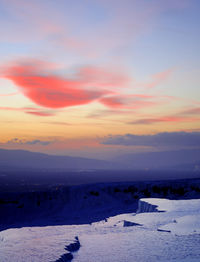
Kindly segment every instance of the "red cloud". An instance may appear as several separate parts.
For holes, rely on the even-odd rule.
[[[64,78],[44,73],[44,69],[36,67],[37,64],[32,63],[25,65],[17,65],[9,67],[7,69],[5,72],[4,77],[13,81],[20,89],[23,94],[37,104],[49,108],[60,108],[70,106],[86,104],[100,97],[104,92],[81,89],[82,81],[69,80]]]
[[[23,94],[37,104],[41,106],[53,109],[79,105],[87,104],[93,101],[98,100],[106,105],[101,98],[106,95],[114,94],[115,92],[107,90],[109,88],[124,85],[129,79],[124,75],[106,71],[102,69],[89,67],[81,68],[77,74],[73,79],[69,79],[49,73],[49,71],[52,67],[52,65],[41,61],[31,61],[25,64],[17,64],[9,66],[3,70],[3,77],[13,81]],[[115,106],[113,102],[113,107],[118,107],[117,101]],[[95,87],[98,90],[94,90]]]
[[[138,94],[134,95],[130,94],[128,95],[118,93],[120,92],[112,91],[118,87],[125,87],[130,81],[129,77],[122,73],[106,70],[102,68],[90,67],[84,67],[79,69],[77,73],[73,75],[73,78],[66,78],[51,73],[51,70],[58,69],[58,65],[56,65],[42,61],[28,61],[28,62],[12,64],[6,67],[1,75],[5,78],[12,80],[19,89],[21,93],[30,99],[35,103],[43,107],[54,109],[87,104],[92,102],[97,101],[110,108],[117,109],[135,109],[155,105],[159,103],[155,101],[156,97]],[[170,71],[167,71],[155,76],[156,81],[160,81],[167,77]],[[53,114],[39,113],[34,110],[33,112],[26,112],[32,114],[45,116]]]

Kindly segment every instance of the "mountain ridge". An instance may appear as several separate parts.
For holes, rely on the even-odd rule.
[[[189,149],[169,151],[139,153],[129,154],[122,155],[114,158],[110,161],[90,158],[56,155],[52,155],[43,153],[17,149],[13,150],[9,149],[4,149],[0,148],[0,166],[35,168],[62,169],[70,169],[76,170],[85,169],[109,169],[116,170],[114,169],[137,170],[142,170],[149,169],[153,170],[164,169],[162,170],[173,169],[184,170],[187,165],[192,171],[195,165],[197,169],[200,162],[200,149]]]

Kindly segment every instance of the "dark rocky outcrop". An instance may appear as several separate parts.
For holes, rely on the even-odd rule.
[[[65,247],[65,251],[66,250],[70,252],[74,252],[78,251],[80,247],[80,243],[78,238],[76,235],[75,240],[75,242],[71,243]]]
[[[76,240],[68,245],[66,245],[65,250],[69,251],[68,252],[68,253],[63,254],[60,258],[55,261],[56,262],[67,262],[72,260],[73,259],[73,255],[72,252],[74,252],[78,251],[81,245],[80,246],[80,242],[78,236],[76,236],[75,239]]]
[[[73,255],[70,253],[67,253],[63,254],[60,258],[55,261],[56,262],[67,262],[72,260],[73,259]]]
[[[142,226],[142,224],[132,222],[124,220],[123,227],[137,226]]]

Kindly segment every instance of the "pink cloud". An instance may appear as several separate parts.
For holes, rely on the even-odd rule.
[[[112,108],[121,109],[137,109],[145,107],[153,106],[159,104],[155,100],[156,97],[145,95],[140,94],[132,95],[124,95],[124,94],[122,95],[106,96],[101,98],[99,101],[108,107]]]
[[[90,66],[86,67],[80,68],[79,75],[80,79],[81,79],[86,82],[90,82],[88,83],[92,86],[99,86],[109,88],[109,87],[113,88],[118,87],[122,87],[127,86],[127,85],[131,80],[127,75],[122,73],[122,72],[117,71],[105,70],[104,68],[96,67],[88,67]]]
[[[9,107],[0,107],[0,110],[16,111],[20,111],[31,110],[36,110],[33,108],[27,108],[29,107],[25,108],[21,108]]]
[[[151,76],[151,80],[149,82],[145,83],[137,83],[136,85],[140,87],[151,88],[153,88],[161,84],[167,80],[169,78],[173,71],[172,69],[168,69],[168,70],[161,72],[155,74]]]
[[[108,107],[113,108],[122,108],[126,105],[125,104],[119,96],[113,96],[109,97],[104,97],[99,100],[100,102]]]
[[[195,122],[200,120],[200,118],[193,118],[174,116],[163,116],[165,117],[151,118],[147,118],[141,119],[134,121],[128,122],[128,124],[143,125],[153,124],[163,122],[173,122],[177,123],[178,122]]]
[[[52,116],[56,114],[52,112],[50,112],[36,111],[25,111],[25,113],[34,115],[39,116]]]
[[[181,114],[186,115],[194,115],[199,114],[200,116],[200,107],[195,107],[197,108],[193,108],[187,109],[182,112],[181,113]]]

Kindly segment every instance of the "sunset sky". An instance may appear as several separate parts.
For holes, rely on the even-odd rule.
[[[199,137],[200,125],[200,0],[55,0],[0,0],[0,148],[23,149],[47,153],[91,157],[104,159],[129,152],[139,152],[195,146],[194,137]],[[176,141],[181,135],[186,142],[177,144],[165,141]],[[162,142],[153,143],[148,141],[152,137]],[[187,141],[192,137],[191,143]]]

